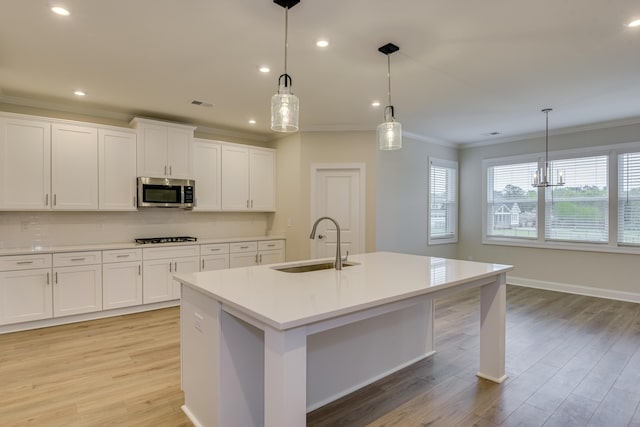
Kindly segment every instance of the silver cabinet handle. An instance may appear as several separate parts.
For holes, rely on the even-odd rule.
[[[138,274],[140,277],[141,273],[141,265],[138,265]]]
[[[170,164],[169,169],[169,174],[171,177],[172,173],[172,167]]]
[[[127,258],[131,255],[127,254],[120,254],[122,255],[117,255],[117,258]]]
[[[57,284],[58,282],[58,274],[56,271],[54,274],[54,283]]]
[[[176,272],[177,274],[178,270],[177,265],[178,265],[176,261],[174,264],[175,268],[174,266],[174,272]]]
[[[274,247],[277,245],[273,244],[268,244],[267,247]]]
[[[57,194],[54,194],[53,197],[53,206],[56,206],[57,204]]]
[[[246,246],[240,246],[240,249],[247,249],[250,247]]]
[[[216,252],[222,250],[219,248],[210,248],[211,253],[212,252]]]
[[[205,266],[205,262],[204,258],[201,262],[201,270],[204,270]]]
[[[167,173],[167,167],[165,164],[164,169],[164,174],[166,177]]]
[[[48,206],[49,204],[49,196],[48,192],[45,196],[45,206]]]
[[[246,203],[246,207],[249,208],[249,200],[247,200]]]
[[[133,205],[131,206],[136,207],[136,198],[137,197],[133,196]]]
[[[171,274],[172,270],[172,262],[169,262],[169,271]]]
[[[46,284],[49,285],[50,283],[50,274],[51,273],[47,272],[46,277]]]
[[[256,254],[255,259],[255,263],[258,264],[259,264],[258,258],[258,254]]]
[[[31,264],[34,262],[32,261],[18,261],[17,264],[20,265]]]
[[[253,208],[253,200],[251,200],[250,207]]]
[[[262,264],[262,254],[259,254],[259,264]]]
[[[87,258],[83,257],[81,258],[73,258],[69,261],[73,261],[75,262],[79,261],[83,261]]]

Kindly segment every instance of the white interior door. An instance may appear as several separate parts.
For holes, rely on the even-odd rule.
[[[311,202],[311,221],[312,225],[319,217],[328,216],[336,220],[340,226],[341,236],[341,250],[343,257],[348,250],[350,254],[361,253],[365,252],[365,211],[364,207],[365,193],[364,164],[354,164],[342,165],[312,165]],[[335,226],[331,221],[325,220],[318,224],[316,237],[311,243],[311,258],[335,257],[336,250],[337,234]]]

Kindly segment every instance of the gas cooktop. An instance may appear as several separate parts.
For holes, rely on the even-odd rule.
[[[179,236],[175,237],[165,237],[143,238],[135,238],[135,242],[139,244],[151,244],[166,243],[189,242],[196,242],[198,238],[187,236]]]

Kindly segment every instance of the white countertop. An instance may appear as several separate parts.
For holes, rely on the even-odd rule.
[[[251,241],[278,240],[285,240],[284,236],[275,235],[273,236],[245,237],[223,238],[200,238],[195,242],[184,242],[153,244],[138,244],[134,242],[111,243],[103,244],[70,245],[62,246],[36,246],[20,248],[6,248],[0,249],[0,256],[7,255],[21,255],[30,254],[53,253],[103,250],[141,248],[148,248],[168,246],[181,246],[198,244],[199,245],[205,244],[228,243]]]
[[[285,330],[384,304],[452,287],[473,280],[492,276],[512,270],[513,266],[384,252],[350,256],[349,260],[361,263],[354,266],[345,267],[340,271],[333,269],[302,273],[288,273],[274,270],[272,265],[203,272],[174,276],[180,282],[277,329]],[[305,262],[279,264],[275,266],[305,264]]]

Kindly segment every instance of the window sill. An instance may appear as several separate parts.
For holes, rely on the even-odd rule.
[[[615,246],[605,243],[600,244],[596,243],[583,243],[555,242],[551,241],[541,242],[533,240],[526,240],[502,238],[489,238],[484,236],[482,243],[488,245],[509,246],[558,250],[565,250],[591,252],[612,253],[631,254],[640,255],[640,247],[636,246]]]

